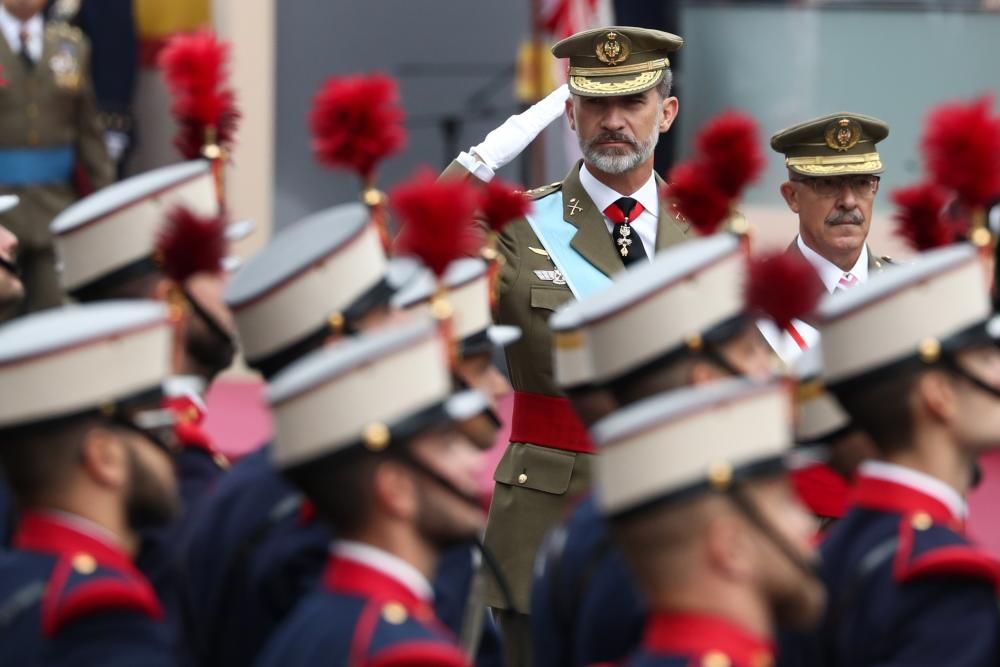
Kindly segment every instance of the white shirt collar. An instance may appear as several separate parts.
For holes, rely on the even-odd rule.
[[[32,59],[37,62],[41,58],[43,42],[44,22],[40,12],[24,23],[28,37],[28,52]],[[6,8],[0,5],[0,30],[15,54],[21,50],[20,36],[22,22],[9,13]]]
[[[411,564],[396,556],[375,546],[355,541],[345,540],[335,540],[331,547],[331,552],[339,557],[356,562],[376,570],[396,580],[405,586],[421,600],[431,600],[433,596],[433,588],[427,578]]]
[[[845,272],[805,244],[800,235],[796,239],[798,248],[809,263],[816,270],[828,293],[833,293]],[[865,283],[868,278],[868,263],[869,259],[867,245],[864,245],[861,253],[850,273],[856,277],[859,283]]]
[[[601,212],[621,197],[626,196],[637,200],[654,218],[658,216],[659,200],[655,175],[651,172],[648,180],[636,192],[629,194],[622,194],[604,184],[591,174],[584,163],[579,172],[581,185]]]
[[[188,398],[197,405],[200,409],[205,410],[204,394],[206,390],[206,383],[204,379],[198,376],[192,375],[176,375],[167,377],[163,382],[162,386],[164,394],[168,397],[184,397]]]
[[[960,493],[939,479],[914,469],[883,461],[870,460],[861,464],[859,472],[866,477],[883,480],[910,487],[936,499],[946,506],[955,516],[961,519],[967,518],[968,510],[967,503]]]

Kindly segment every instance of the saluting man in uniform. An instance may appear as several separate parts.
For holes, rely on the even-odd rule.
[[[0,13],[0,64],[8,84],[0,89],[0,191],[19,195],[21,202],[17,209],[0,216],[0,222],[19,237],[26,296],[25,309],[32,311],[60,304],[64,298],[58,282],[49,224],[54,217],[88,189],[98,189],[113,181],[113,168],[106,151],[89,74],[89,45],[80,31],[63,23],[45,24],[42,13],[45,0],[4,0]]]
[[[565,512],[571,499],[589,487],[592,447],[585,430],[552,378],[552,337],[547,321],[557,307],[574,297],[581,298],[609,282],[628,266],[645,263],[659,250],[685,239],[686,229],[659,198],[660,181],[653,171],[653,152],[660,134],[668,131],[678,112],[678,100],[672,96],[668,54],[680,48],[684,40],[669,33],[628,27],[608,27],[579,33],[555,45],[553,55],[570,59],[570,98],[564,108],[585,156],[561,182],[530,192],[534,200],[533,213],[508,225],[499,244],[506,261],[499,278],[498,323],[520,326],[524,338],[506,350],[510,377],[516,393],[510,445],[499,467],[485,540],[512,586],[513,605],[505,600],[500,584],[491,578],[486,596],[506,634],[509,664],[529,665],[530,645],[528,623],[532,562],[544,534]]]

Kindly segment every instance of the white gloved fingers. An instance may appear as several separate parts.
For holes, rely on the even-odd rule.
[[[503,124],[489,133],[482,143],[473,147],[470,152],[480,158],[491,170],[495,171],[515,159],[538,135],[544,129],[563,113],[569,94],[568,86],[564,84],[520,114],[509,117]]]

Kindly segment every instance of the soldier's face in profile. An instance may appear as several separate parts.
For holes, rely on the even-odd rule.
[[[756,569],[760,577],[760,586],[770,601],[776,620],[783,628],[806,628],[814,626],[820,620],[825,604],[825,592],[821,581],[794,564],[776,545],[761,532],[757,531],[756,547],[757,565]],[[762,517],[803,563],[815,564],[819,559],[813,541],[816,530],[815,521],[798,500],[786,476],[777,476],[769,479],[756,481],[750,486],[749,493]]]
[[[631,95],[606,97],[583,97],[574,95],[566,104],[566,110],[570,125],[577,134],[581,150],[588,165],[608,174],[623,174],[651,160],[659,135],[669,129],[676,115],[678,106],[677,99],[673,97],[662,99],[655,88],[644,92]]]
[[[860,253],[870,229],[872,211],[878,187],[877,180],[874,186],[862,187],[850,177],[824,178],[820,184],[809,182],[806,177],[793,174],[787,182],[782,185],[781,191],[790,209],[798,214],[800,235],[807,246],[833,262],[842,256]]]
[[[500,398],[512,391],[510,384],[493,363],[490,353],[469,355],[460,359],[456,365],[456,373],[465,384],[470,388],[478,391],[489,400],[491,407],[496,408]]]
[[[127,440],[129,462],[129,475],[126,493],[126,513],[130,528],[135,529],[165,525],[179,513],[179,502],[177,482],[173,461],[169,454],[144,437],[134,432],[126,432],[121,435]]]
[[[967,448],[973,450],[991,450],[1000,448],[1000,398],[975,385],[967,379],[958,378],[953,382],[955,407],[952,413],[952,422],[961,443]],[[984,345],[963,350],[959,353],[957,361],[966,372],[986,385],[1000,391],[1000,349],[992,345]]]
[[[196,274],[187,281],[185,286],[193,297],[209,314],[220,327],[229,335],[229,339],[225,340],[210,328],[208,324],[198,315],[192,312],[186,333],[186,350],[192,361],[200,366],[200,374],[210,378],[229,367],[232,363],[236,351],[235,340],[235,325],[232,314],[224,301],[225,277],[220,274]]]
[[[719,346],[720,352],[732,367],[746,376],[757,379],[768,378],[777,371],[777,360],[757,326],[750,324],[738,335]]]
[[[419,531],[432,543],[442,548],[467,541],[478,535],[485,525],[485,514],[481,505],[472,499],[478,498],[480,481],[485,469],[485,452],[455,427],[450,427],[418,437],[410,445],[414,457],[468,499],[461,498],[428,475],[415,471],[419,493],[419,512],[417,520]]]

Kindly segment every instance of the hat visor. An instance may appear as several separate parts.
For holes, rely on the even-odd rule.
[[[633,74],[593,77],[589,76],[570,76],[569,81],[569,86],[571,93],[585,97],[605,97],[631,95],[644,92],[656,86],[662,81],[665,69],[659,69]]]

